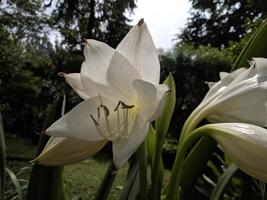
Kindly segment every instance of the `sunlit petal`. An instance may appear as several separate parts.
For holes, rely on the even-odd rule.
[[[146,24],[140,19],[140,22],[130,30],[130,31],[121,42],[116,49],[129,60],[138,71],[141,75],[143,80],[154,83],[159,83],[160,70],[160,66],[156,49]]]
[[[139,73],[127,59],[122,55],[118,52],[115,52],[111,60],[107,75],[108,82],[111,87],[116,89],[121,94],[121,98],[127,99],[129,101],[133,100],[136,98],[136,94],[134,89],[132,85],[132,81],[135,79],[140,79],[141,77]]]

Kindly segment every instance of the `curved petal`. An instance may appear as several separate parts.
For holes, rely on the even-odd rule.
[[[129,32],[120,43],[116,49],[129,60],[142,76],[142,79],[155,84],[159,83],[160,71],[160,66],[158,57],[155,45],[154,45],[153,41],[146,24],[141,19],[138,24],[132,28]]]
[[[100,101],[99,97],[94,97],[82,102],[76,106],[70,111],[54,123],[46,130],[46,134],[53,136],[62,137],[68,137],[75,138],[83,140],[91,141],[95,141],[104,140],[104,138],[99,132],[96,127],[96,123],[92,120],[91,115],[95,117],[98,116],[97,108],[99,107]],[[108,107],[115,107],[113,102],[103,97],[102,98],[103,103]],[[109,117],[111,118],[116,117],[116,115],[112,113]]]
[[[107,82],[107,73],[109,65],[110,62],[115,50],[104,43],[94,40],[89,39],[91,40],[86,40],[86,43],[84,49],[85,60],[82,64],[81,69],[81,82],[84,89],[89,96],[97,96],[99,93],[104,96],[108,97],[112,97],[117,95],[116,91],[115,91],[110,87],[109,86]]]
[[[217,106],[213,109],[225,111],[238,110],[243,111],[240,109],[245,109],[251,105],[255,105],[259,103],[261,104],[263,109],[266,108],[266,103],[267,99],[266,98],[267,88],[263,85],[259,85],[257,78],[254,75],[254,77],[241,82],[232,87],[228,88],[221,94],[216,97],[212,102],[210,106],[215,105]],[[266,109],[263,110],[263,112],[267,112]]]
[[[135,120],[130,134],[128,138],[120,137],[113,141],[112,148],[113,146],[113,155],[114,163],[117,168],[121,167],[131,156],[138,148],[144,140],[148,132],[149,124],[150,123],[145,123],[142,119],[137,116]]]
[[[89,97],[89,96],[84,89],[82,84],[81,82],[81,78],[80,73],[73,73],[69,74],[61,73],[65,79],[65,80],[73,89],[80,97],[84,99],[88,99]]]
[[[136,91],[137,95],[137,104],[139,108],[140,109],[138,113],[142,118],[144,121],[148,121],[149,122],[154,120],[161,112],[164,106],[165,98],[164,98],[166,93],[169,89],[167,85],[163,84],[159,84],[155,85],[149,82],[144,81],[139,79],[137,79],[133,81],[133,85]]]
[[[121,95],[121,98],[128,101],[128,103],[133,103],[136,98],[136,94],[134,89],[132,85],[132,81],[135,79],[140,79],[141,77],[139,73],[125,57],[118,52],[115,52],[111,60],[110,65],[108,69],[107,75],[107,79],[109,84],[113,89],[118,91]]]
[[[33,162],[37,162],[39,164],[47,166],[54,166],[70,164],[78,162],[83,160],[93,155],[103,148],[107,141],[100,141],[92,142],[80,140],[72,138],[56,137],[51,137],[48,142],[41,154],[35,159],[34,158]]]
[[[85,61],[82,66],[81,70],[82,82],[84,77],[88,77],[92,80],[96,82],[105,84],[107,83],[106,79],[106,75],[109,64],[110,61],[114,53],[114,49],[109,46],[106,44],[95,40],[89,39],[87,39],[85,44],[84,51]]]
[[[222,123],[218,124],[206,125],[214,131],[210,131],[210,135],[217,141],[228,156],[243,170],[250,175],[258,179],[263,181],[267,181],[267,153],[266,155],[267,147],[267,130],[263,128],[253,125],[249,124],[235,123]]]

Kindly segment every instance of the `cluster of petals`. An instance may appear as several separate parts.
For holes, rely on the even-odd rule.
[[[205,116],[210,121],[214,123],[205,126],[210,129],[209,133],[218,143],[224,151],[238,167],[248,174],[262,181],[267,181],[267,111],[267,59],[263,58],[255,58],[251,61],[251,65],[249,69],[241,68],[231,73],[222,72],[220,75],[221,80],[217,83],[213,83],[209,91],[197,109],[196,113],[201,116]]]
[[[80,73],[67,74],[63,74],[66,81],[84,101],[79,104],[61,118],[54,123],[46,130],[46,134],[52,136],[42,153],[35,161],[44,165],[62,165],[80,161],[97,152],[109,141],[112,141],[113,156],[114,164],[118,167],[124,164],[144,140],[148,131],[149,123],[155,119],[160,113],[164,104],[164,97],[169,88],[164,84],[159,84],[160,66],[155,46],[153,42],[152,38],[144,21],[140,20],[138,24],[134,26],[115,49],[102,42],[90,39],[86,40],[84,48],[84,52],[85,60],[82,65]]]

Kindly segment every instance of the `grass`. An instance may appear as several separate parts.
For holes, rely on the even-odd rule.
[[[88,200],[93,199],[95,195],[103,177],[107,169],[110,158],[107,154],[103,152],[99,154],[82,162],[75,164],[65,166],[63,172],[66,200]],[[25,181],[29,180],[29,178],[31,171],[31,166],[29,162],[24,160],[33,158],[36,150],[36,146],[30,144],[30,141],[23,139],[15,137],[11,137],[6,139],[7,151],[7,167],[13,171],[21,181],[22,185],[26,185]],[[127,171],[128,166],[126,165],[120,169],[113,184],[109,198],[111,200],[115,200],[119,193],[124,183],[125,178]],[[10,182],[7,186],[7,190],[11,191],[12,189],[15,192],[14,188],[9,179],[9,178],[6,179]],[[22,167],[25,170],[21,171]],[[20,160],[16,160],[17,157]]]

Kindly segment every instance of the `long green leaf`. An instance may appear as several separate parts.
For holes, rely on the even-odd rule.
[[[233,70],[237,69],[241,67],[245,67],[248,65],[248,61],[251,60],[252,57],[267,57],[267,42],[266,38],[267,32],[267,21],[263,21],[263,22],[259,28],[257,29],[241,52],[236,60],[234,65],[232,69]]]
[[[216,143],[213,139],[207,136],[203,136],[198,142],[191,151],[187,157],[183,165],[182,172],[182,176],[180,185],[181,185],[182,196],[186,199],[190,199],[190,194],[192,194],[192,191],[196,182],[200,176],[206,166],[207,163],[215,149],[217,144]]]
[[[35,164],[32,169],[32,171],[29,183],[27,195],[28,200],[64,200],[64,195],[63,182],[62,175],[63,167],[46,167],[41,165]],[[49,114],[45,121],[43,127],[43,131],[47,128],[54,122],[61,117],[62,111],[63,110],[62,105],[65,105],[64,101],[62,101],[62,98],[58,98],[50,110]],[[41,153],[47,142],[49,138],[49,136],[42,134],[39,143],[37,151],[37,156]]]
[[[0,199],[4,199],[5,182],[5,174],[6,158],[6,150],[5,143],[4,132],[2,120],[1,113],[0,116]]]
[[[16,189],[18,195],[18,199],[21,200],[23,200],[23,195],[22,188],[19,182],[19,181],[16,176],[10,169],[6,168],[5,169],[5,170],[11,179]]]
[[[176,100],[176,93],[175,82],[171,74],[169,74],[169,75],[164,82],[169,88],[170,89],[166,97],[165,101],[165,105],[161,114],[156,120],[155,122],[156,138],[156,147],[154,157],[154,162],[152,170],[152,189],[151,187],[152,193],[152,199],[155,200],[159,200],[161,191],[163,176],[163,172],[162,155],[163,145],[165,141],[165,137],[169,128],[170,123],[174,109]]]
[[[211,200],[220,200],[225,189],[227,185],[231,179],[232,177],[238,169],[238,167],[234,164],[232,163],[225,171],[219,179],[210,197]]]

